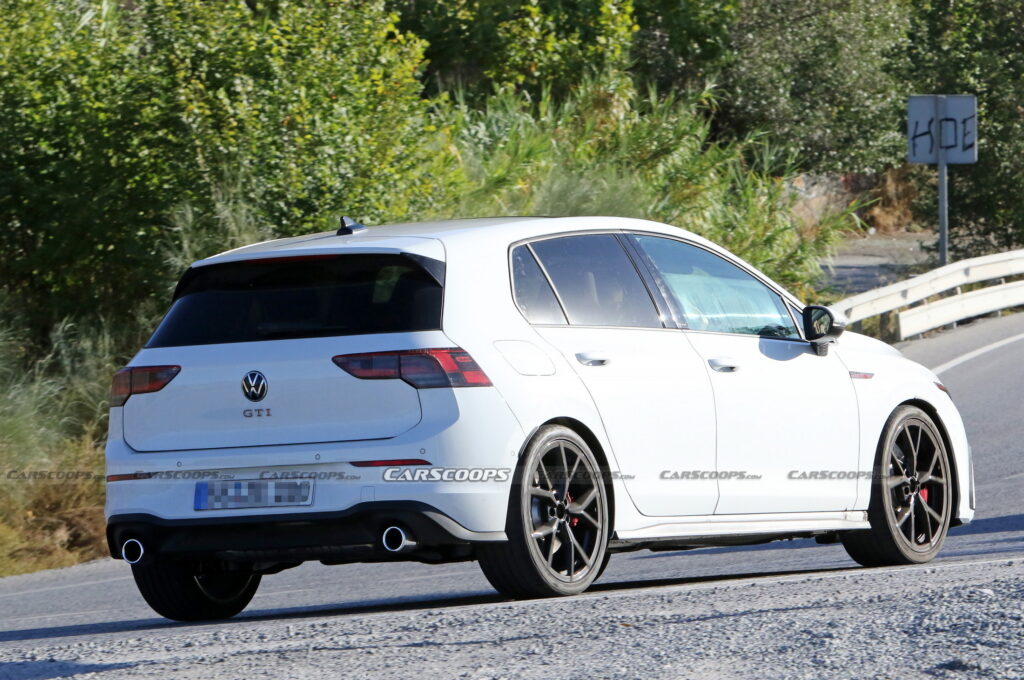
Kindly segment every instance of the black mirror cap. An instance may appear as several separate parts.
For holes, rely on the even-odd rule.
[[[808,305],[802,312],[805,338],[815,344],[822,344],[836,340],[844,332],[847,322],[843,315],[827,307],[819,305]]]

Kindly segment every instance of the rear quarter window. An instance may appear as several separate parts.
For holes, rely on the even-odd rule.
[[[565,325],[567,321],[558,301],[548,281],[527,246],[521,245],[512,249],[511,262],[514,300],[529,323],[545,325]]]
[[[146,346],[159,347],[431,330],[440,329],[443,286],[413,258],[393,254],[349,255],[252,260],[199,267],[187,271],[178,286],[172,306]]]

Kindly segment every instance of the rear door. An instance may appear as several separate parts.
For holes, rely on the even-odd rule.
[[[328,442],[391,438],[408,430],[420,422],[421,412],[417,390],[401,380],[360,380],[338,368],[331,359],[341,354],[451,345],[440,331],[442,284],[416,260],[403,254],[360,254],[262,259],[201,266],[190,270],[179,285],[172,307],[144,349],[132,360],[134,366],[178,366],[181,370],[160,391],[132,395],[124,405],[123,429],[126,442],[137,451],[155,451]]]
[[[834,351],[822,357],[802,337],[780,294],[747,271],[704,248],[665,237],[637,235],[634,242],[654,267],[688,328],[684,333],[709,368],[713,386],[717,421],[717,462],[721,495],[716,514],[766,513],[846,510],[855,502],[859,443],[858,406],[849,373]]]
[[[617,235],[605,233],[548,238],[514,248],[512,256],[517,303],[542,337],[558,349],[577,372],[597,405],[618,464],[628,492],[641,513],[653,516],[712,514],[718,497],[715,469],[715,420],[710,382],[700,358],[675,329],[667,328],[649,291]],[[554,300],[548,291],[549,281],[558,297]]]

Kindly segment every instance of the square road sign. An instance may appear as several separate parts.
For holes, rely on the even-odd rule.
[[[968,164],[977,162],[977,116],[976,97],[972,95],[913,95],[909,97],[907,127],[908,161],[912,163],[936,164],[942,161],[951,164]]]

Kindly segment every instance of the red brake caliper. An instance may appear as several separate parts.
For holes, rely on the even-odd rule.
[[[920,492],[920,496],[922,501],[927,502],[928,500],[928,490],[925,488],[921,488]]]
[[[579,521],[579,517],[572,517],[569,521],[570,526],[574,527],[578,525]],[[570,505],[573,501],[571,494],[567,492],[566,495],[566,506]]]

